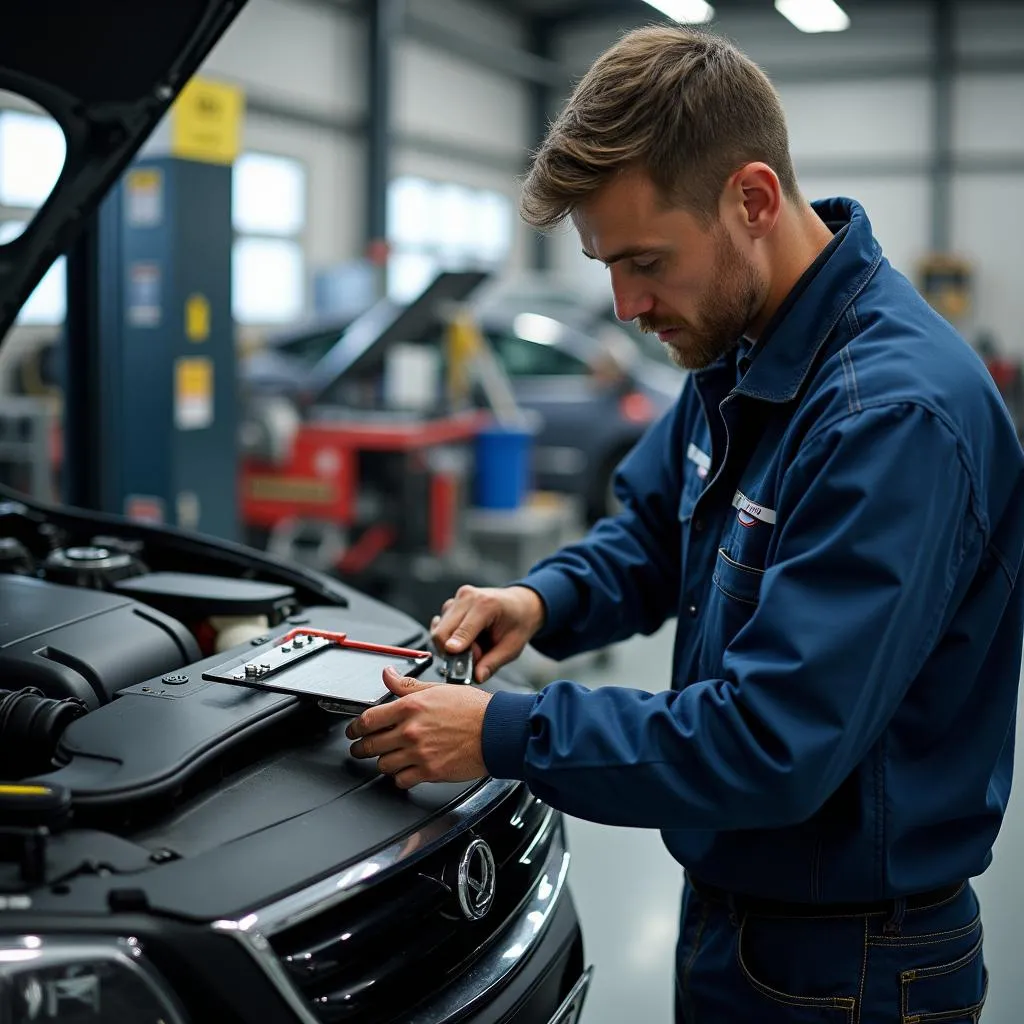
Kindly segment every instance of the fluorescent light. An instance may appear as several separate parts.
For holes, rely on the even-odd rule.
[[[833,0],[775,0],[775,9],[785,17],[799,30],[806,33],[833,32],[846,30],[850,24],[849,15]]]
[[[698,24],[708,22],[714,17],[714,8],[704,0],[646,0],[647,3],[675,21],[683,23],[694,23]]]

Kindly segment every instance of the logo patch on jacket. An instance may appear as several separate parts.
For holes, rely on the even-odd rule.
[[[706,479],[711,465],[711,457],[694,444],[690,443],[687,450],[687,458],[696,465],[698,479]]]
[[[776,521],[776,511],[752,501],[739,491],[733,497],[732,505],[738,510],[737,517],[740,524],[746,528],[753,528],[759,521],[773,526]]]

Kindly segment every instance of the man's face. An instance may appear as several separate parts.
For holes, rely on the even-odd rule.
[[[633,171],[621,173],[572,215],[586,255],[609,265],[617,318],[624,321],[634,320],[645,332],[656,333],[677,365],[693,370],[704,368],[734,348],[767,298],[768,285],[752,261],[742,253],[721,218],[706,226],[683,208],[666,208],[648,175]]]

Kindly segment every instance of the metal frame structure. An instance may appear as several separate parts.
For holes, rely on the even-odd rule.
[[[954,175],[977,173],[1024,173],[1024,156],[1012,154],[981,156],[957,155],[953,138],[953,91],[958,74],[1024,74],[1024,55],[963,56],[955,52],[955,14],[952,0],[930,0],[933,12],[931,54],[921,61],[889,58],[785,66],[771,73],[773,80],[780,84],[930,79],[934,93],[931,154],[924,159],[804,160],[798,170],[805,175],[850,174],[891,177],[926,175],[930,181],[931,245],[937,252],[949,247],[951,239],[951,197]],[[532,145],[543,139],[552,110],[570,85],[569,71],[552,56],[551,40],[556,33],[583,22],[616,19],[626,27],[659,19],[657,11],[641,0],[574,0],[545,4],[537,0],[516,0],[494,4],[502,12],[517,14],[525,20],[530,47],[485,45],[419,17],[404,17],[400,33],[523,83],[529,92]],[[391,133],[392,144],[518,173],[524,162],[451,144],[443,140],[411,138],[400,133]],[[539,234],[532,243],[531,262],[535,269],[547,269],[551,264],[550,241]],[[717,0],[717,7],[728,12],[764,11],[764,0]],[[851,10],[891,5],[888,0],[845,0]],[[369,119],[372,124],[378,113],[370,104]],[[335,5],[334,0],[308,0]],[[345,9],[356,10],[358,5],[348,4]]]

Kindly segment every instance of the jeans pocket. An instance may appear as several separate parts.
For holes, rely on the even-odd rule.
[[[953,960],[942,958],[940,962],[927,962],[921,966],[902,971],[900,977],[902,1016],[903,1024],[919,1024],[973,1022],[978,1021],[987,996],[988,977],[983,958],[983,939],[981,935],[965,954]],[[930,957],[932,961],[940,957]]]
[[[757,977],[749,957],[745,953],[745,939],[749,939],[749,927],[752,920],[748,917],[741,923],[736,940],[736,954],[739,968],[744,979],[753,991],[775,1006],[788,1008],[785,1017],[787,1024],[853,1024],[857,1003],[855,998],[847,996],[817,995],[805,995],[786,992]]]

